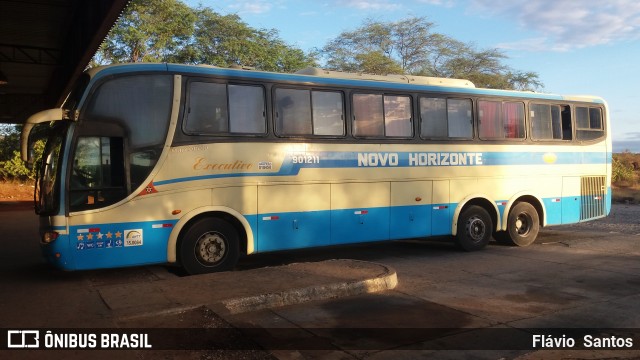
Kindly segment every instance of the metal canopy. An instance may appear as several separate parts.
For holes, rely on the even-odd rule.
[[[0,84],[0,123],[24,123],[29,116],[41,110],[60,106],[75,81],[85,68],[115,22],[130,0],[0,0],[0,73],[6,77],[8,84]]]

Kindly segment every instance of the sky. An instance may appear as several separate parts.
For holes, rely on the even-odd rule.
[[[433,31],[447,35],[463,42],[475,44],[478,49],[500,49],[508,58],[503,62],[515,70],[536,72],[545,87],[539,91],[564,95],[595,95],[603,97],[609,104],[615,152],[627,150],[640,153],[640,110],[640,91],[634,90],[633,85],[640,80],[640,1],[636,0],[321,0],[317,1],[299,0],[182,0],[190,6],[206,6],[221,14],[236,14],[251,27],[262,29],[276,29],[284,41],[305,51],[322,47],[343,32],[355,30],[368,18],[380,21],[395,21],[414,16],[424,16],[435,25]]]

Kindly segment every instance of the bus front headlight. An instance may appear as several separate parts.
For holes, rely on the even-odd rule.
[[[42,237],[42,242],[46,244],[50,243],[54,241],[59,237],[59,233],[54,231],[48,231],[44,233]]]

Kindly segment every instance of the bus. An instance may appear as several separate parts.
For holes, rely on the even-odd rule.
[[[123,64],[91,69],[83,73],[61,107],[40,112],[27,119],[21,138],[22,157],[28,159],[38,138],[46,142],[36,182],[35,200],[43,252],[48,261],[61,269],[74,270],[175,263],[191,274],[231,270],[241,255],[282,250],[402,239],[449,238],[464,251],[481,250],[491,239],[521,247],[534,242],[541,227],[587,221],[606,216],[610,212],[612,150],[609,112],[605,100],[594,96],[571,96],[477,88],[468,80],[400,75],[367,75],[310,68],[291,74],[254,71],[249,69],[177,64]]]

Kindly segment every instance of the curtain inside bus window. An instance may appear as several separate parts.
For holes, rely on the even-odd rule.
[[[503,104],[503,115],[505,131],[505,138],[518,139],[524,138],[524,104],[519,102],[507,102]]]
[[[238,134],[242,133],[249,134],[264,134],[266,131],[266,116],[264,97],[264,90],[261,86],[228,85],[229,107],[229,132]]]
[[[310,100],[310,90],[286,89],[278,88],[276,92],[275,109],[276,107],[276,132],[280,135],[306,135],[312,133],[311,111]]]
[[[472,104],[470,99],[448,99],[447,102],[448,130],[448,136],[451,138],[473,138],[472,113]]]
[[[389,137],[411,137],[413,134],[412,128],[413,130],[411,115],[411,102],[409,96],[392,96],[384,95],[384,107],[385,135]]]
[[[318,91],[312,91],[313,130],[314,135],[325,135],[340,136],[344,135],[344,125],[343,102],[342,93],[338,92]]]
[[[440,98],[421,98],[420,101],[421,125],[421,137],[426,138],[444,138],[448,136],[447,121],[447,103],[446,99]]]
[[[479,129],[479,134],[481,139],[488,139],[503,138],[503,125],[500,119],[500,103],[492,101],[478,101]]]
[[[384,136],[384,121],[382,95],[370,94],[355,94],[353,97],[353,106],[354,116],[353,131],[355,136],[367,137],[374,136]]]
[[[227,93],[225,84],[202,82],[191,82],[189,86],[188,95],[188,104],[186,120],[184,130],[190,134],[212,134],[227,133],[229,130],[227,110]]]

